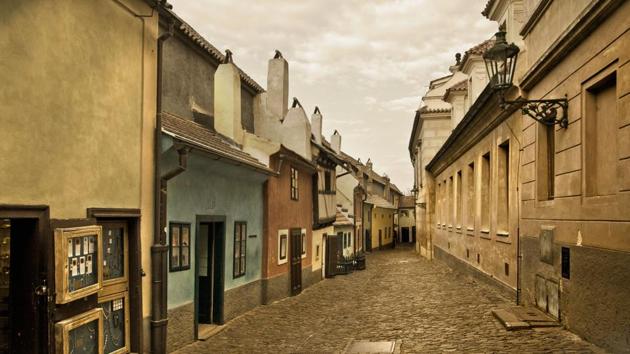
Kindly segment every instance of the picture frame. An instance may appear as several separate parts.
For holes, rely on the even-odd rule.
[[[92,344],[95,345],[98,354],[104,354],[103,349],[103,311],[100,307],[88,311],[65,320],[55,323],[55,341],[56,353],[61,354],[69,354],[74,351],[74,346],[79,345],[84,342],[84,338],[78,337],[87,333],[87,335],[97,335],[96,342]],[[89,343],[84,345],[91,345]]]
[[[56,304],[65,304],[98,292],[102,287],[103,282],[102,275],[102,227],[97,225],[68,228],[58,228],[54,230],[55,244],[55,285],[57,294],[56,299]],[[88,256],[92,264],[87,267],[85,263]]]

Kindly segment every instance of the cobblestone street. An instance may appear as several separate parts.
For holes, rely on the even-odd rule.
[[[342,352],[351,340],[402,340],[402,353],[439,352],[517,352],[521,353],[542,352],[588,353],[602,351],[569,332],[558,328],[507,332],[493,317],[490,309],[513,305],[510,301],[493,289],[454,272],[438,261],[430,262],[414,254],[409,247],[400,249],[375,252],[367,257],[368,269],[323,281],[304,291],[299,296],[288,298],[270,305],[259,307],[228,323],[225,329],[205,342],[196,342],[177,353],[241,353],[264,352],[276,353],[299,352]]]

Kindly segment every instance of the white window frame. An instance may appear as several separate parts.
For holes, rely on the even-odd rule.
[[[289,250],[288,252],[289,244],[289,230],[287,229],[280,229],[279,231],[278,229],[277,242],[277,264],[280,265],[284,264],[288,262],[288,256]],[[285,257],[283,260],[280,258],[281,252],[281,241],[282,235],[286,236],[286,242]]]

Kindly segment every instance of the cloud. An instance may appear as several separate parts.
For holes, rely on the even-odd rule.
[[[266,66],[275,49],[280,49],[290,65],[290,96],[297,96],[306,107],[320,106],[324,115],[324,131],[328,135],[338,128],[343,136],[343,149],[358,156],[371,156],[379,170],[387,173],[400,188],[412,186],[413,177],[406,148],[414,114],[430,80],[448,73],[448,67],[453,64],[455,52],[462,52],[490,37],[498,26],[479,15],[487,0],[342,0],[293,1],[283,0],[170,0],[176,12],[219,49],[230,48],[234,53],[234,61],[259,83],[266,86]]]

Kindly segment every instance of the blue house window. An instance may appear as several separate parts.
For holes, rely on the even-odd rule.
[[[190,223],[185,223],[171,222],[169,228],[169,247],[170,259],[169,266],[171,272],[186,270],[190,269]]]
[[[233,277],[236,278],[244,275],[246,268],[246,252],[247,230],[247,222],[237,221],[234,227],[234,246],[233,269]]]

